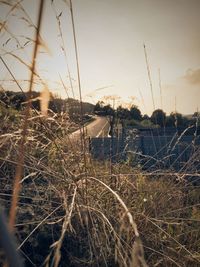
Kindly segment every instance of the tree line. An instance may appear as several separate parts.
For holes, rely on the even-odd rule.
[[[83,114],[92,114],[94,113],[103,116],[111,116],[116,118],[124,124],[132,126],[145,127],[187,127],[191,125],[196,123],[200,113],[196,112],[189,118],[177,112],[172,112],[168,115],[161,109],[156,109],[149,117],[146,113],[143,116],[138,106],[134,105],[133,104],[130,108],[126,108],[120,105],[115,110],[110,104],[106,104],[102,101],[98,101],[95,105],[85,102],[82,103],[82,110]],[[49,109],[56,113],[67,112],[71,118],[79,116],[81,112],[80,103],[78,100],[70,98],[67,99],[63,99],[57,96],[52,95],[49,105]],[[22,110],[24,107],[27,100],[27,97],[25,93],[19,92],[8,91],[0,90],[0,104],[7,108],[13,108],[17,110]],[[31,98],[35,101],[32,101],[32,107],[38,110],[40,109],[40,103],[37,99],[41,93],[33,91]]]
[[[157,109],[152,112],[151,117],[146,114],[143,115],[138,107],[139,106],[133,105],[129,108],[122,107],[121,105],[116,108],[116,110],[109,104],[105,105],[103,101],[98,101],[94,108],[94,112],[99,115],[105,116],[112,115],[119,119],[121,122],[125,123],[125,122],[129,125],[135,126],[148,127],[187,127],[195,123],[196,123],[198,116],[199,118],[199,113],[195,112],[190,118],[185,116],[180,113],[176,112],[171,112],[170,115],[166,115],[166,113],[161,109]]]

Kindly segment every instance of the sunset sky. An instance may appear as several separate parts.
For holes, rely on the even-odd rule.
[[[73,4],[79,59],[83,100],[94,103],[111,95],[122,97],[117,102],[133,103],[138,105],[144,113],[151,114],[153,107],[143,46],[145,42],[151,74],[156,108],[161,108],[161,102],[158,70],[160,68],[163,108],[167,113],[176,110],[184,114],[194,113],[200,106],[200,20],[200,0],[72,0]],[[70,14],[68,1],[54,0],[52,5],[50,0],[46,0],[42,24],[41,38],[44,42],[37,59],[37,71],[41,77],[48,85],[51,91],[63,97],[67,97],[59,78],[61,76],[67,87],[69,96],[72,96],[67,68],[66,58],[61,47],[62,43],[55,14],[59,15],[69,69],[73,80],[74,93],[78,99],[78,88],[75,55]],[[23,12],[19,6],[7,15],[10,7],[0,3],[0,23],[6,22],[5,26],[0,33],[1,55],[26,91],[29,83],[21,80],[28,80],[30,75],[29,71],[19,60],[7,53],[11,51],[21,59],[30,65],[33,48],[33,43],[26,38],[34,39],[34,27],[30,27]],[[21,4],[35,25],[38,12],[39,1],[23,0]],[[2,87],[6,89],[15,89],[16,85],[9,81],[11,77],[1,62],[0,78]],[[21,46],[25,45],[24,49],[16,50],[18,41]],[[14,3],[19,1],[9,1]],[[39,85],[35,88],[39,90]]]

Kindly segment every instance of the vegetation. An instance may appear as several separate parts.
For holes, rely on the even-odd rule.
[[[145,264],[152,266],[198,266],[200,261],[199,254],[199,220],[200,216],[199,203],[199,187],[186,182],[180,175],[166,172],[162,176],[143,171],[139,166],[131,167],[130,160],[122,164],[115,163],[94,161],[88,152],[80,149],[81,143],[72,142],[70,136],[71,131],[80,127],[70,119],[69,113],[49,110],[49,115],[45,117],[40,115],[39,105],[31,109],[29,127],[26,138],[26,150],[24,156],[24,166],[17,218],[15,226],[19,247],[22,251],[26,266],[46,264],[56,266],[56,262],[60,262],[61,266],[130,266],[146,266]],[[23,104],[18,101],[14,93],[4,92],[7,98],[1,98],[0,113],[2,123],[0,140],[1,154],[0,162],[1,166],[0,178],[2,186],[0,194],[0,203],[8,213],[12,199],[13,178],[18,158],[18,147],[21,134],[18,130],[20,124],[25,118],[25,112]],[[119,106],[116,111],[118,118],[122,121],[127,119],[132,126],[155,127],[151,121],[153,117],[158,116],[155,120],[159,125],[159,119],[163,118],[163,112],[159,110],[154,112],[150,118],[146,115],[142,119],[138,107],[132,107],[130,111]],[[102,108],[107,116],[115,116],[115,112],[109,105]],[[61,107],[62,100],[53,99],[51,107]],[[131,214],[134,225],[130,221],[127,212]],[[5,262],[3,254],[0,261]],[[137,237],[137,230],[140,234],[140,238]],[[133,113],[138,120],[132,118]],[[169,115],[174,118],[174,114]]]
[[[186,128],[192,125],[196,124],[198,114],[199,113],[195,112],[192,117],[189,118],[177,112],[172,112],[167,116],[165,112],[161,109],[157,109],[153,111],[152,115],[150,117],[146,114],[142,115],[141,111],[140,110],[136,105],[132,105],[129,109],[122,106],[118,106],[116,110],[111,107],[110,105],[105,105],[104,101],[99,101],[94,107],[94,112],[99,115],[106,116],[113,116],[118,119],[123,125],[139,127],[143,128],[145,127],[149,128],[148,127],[152,128],[159,127],[163,128],[164,127],[182,127]]]
[[[190,119],[177,112],[172,112],[168,117],[163,110],[160,109],[154,110],[150,118],[147,114],[142,115],[140,110],[137,106],[133,105],[128,109],[119,105],[115,111],[109,104],[104,104],[104,101],[100,101],[95,105],[83,101],[82,105],[83,111],[82,109],[83,114],[89,114],[91,115],[95,113],[99,115],[106,116],[111,116],[115,115],[119,120],[127,125],[131,126],[144,127],[154,127],[157,125],[161,127],[187,127],[192,124],[196,123],[197,112],[196,111]],[[49,103],[49,109],[56,113],[67,112],[71,120],[76,120],[76,122],[80,122],[80,117],[81,113],[80,102],[72,98],[63,99],[55,95],[54,97],[51,93],[51,99]],[[1,90],[0,93],[0,101],[5,108],[5,109],[10,108],[13,110],[23,110],[26,104],[27,94],[20,92],[7,91]],[[39,102],[40,93],[33,91],[31,96],[32,102],[32,108],[33,108],[39,111],[40,109],[40,100]],[[79,120],[76,119],[79,118]]]
[[[50,110],[54,113],[56,113],[67,112],[71,120],[75,121],[77,123],[81,121],[81,108],[80,101],[77,100],[72,98],[63,99],[55,95],[50,94],[52,95],[51,96],[49,103],[49,110]],[[5,109],[10,108],[13,110],[19,110],[17,111],[24,110],[24,109],[27,102],[27,93],[21,92],[17,92],[0,90],[0,102]],[[90,103],[84,102],[82,102],[82,112],[85,117],[86,121],[88,119],[87,115],[92,115],[94,111],[94,105]],[[31,94],[32,104],[32,108],[38,111],[40,110],[40,93],[38,92],[33,91]]]
[[[45,262],[49,265],[56,265],[56,261],[60,261],[60,266],[145,266],[144,259],[149,266],[199,266],[199,238],[200,234],[199,225],[200,214],[199,205],[199,187],[188,184],[178,176],[168,173],[161,176],[143,172],[139,167],[133,168],[125,164],[113,164],[112,170],[108,161],[100,162],[95,161],[87,154],[85,164],[83,152],[78,149],[79,144],[69,144],[68,133],[73,126],[63,113],[45,118],[40,117],[32,110],[27,140],[27,149],[25,153],[24,171],[20,196],[17,220],[15,225],[19,246],[27,266],[38,266]],[[1,170],[0,175],[1,185],[0,201],[7,211],[9,210],[12,193],[13,177],[18,154],[17,149],[20,133],[18,129],[19,121],[24,118],[23,111],[16,111],[14,121],[12,112],[5,114],[2,121],[6,121],[6,129],[1,128]],[[142,242],[137,239],[134,226],[130,222],[126,212],[129,211],[138,229]],[[141,263],[134,263],[137,259]],[[87,167],[87,173],[83,170]]]
[[[154,111],[153,112],[151,116],[151,120],[154,124],[158,124],[160,127],[164,127],[166,122],[166,114],[160,109],[158,109]]]
[[[28,93],[24,93],[14,75],[1,56],[2,63],[12,77],[16,85],[22,92],[16,93],[2,89],[0,93],[0,116],[1,120],[0,135],[0,180],[1,184],[0,195],[0,205],[4,210],[0,215],[0,233],[1,237],[0,266],[6,266],[10,264],[9,260],[14,258],[15,253],[21,256],[26,266],[35,266],[104,267],[136,267],[161,266],[198,267],[200,263],[200,226],[200,197],[198,184],[194,184],[185,178],[192,175],[188,173],[175,173],[170,170],[157,169],[154,173],[148,170],[144,171],[139,164],[131,165],[131,160],[127,159],[122,163],[114,162],[111,157],[107,160],[95,160],[91,157],[88,140],[83,127],[84,115],[94,111],[98,114],[110,117],[111,131],[113,135],[115,122],[124,126],[132,124],[141,127],[161,127],[172,124],[177,127],[186,123],[180,114],[174,113],[167,117],[162,110],[156,111],[150,116],[142,115],[138,107],[134,105],[129,110],[120,106],[116,109],[99,101],[95,106],[82,102],[82,96],[78,55],[72,1],[64,2],[69,10],[71,21],[75,51],[80,101],[68,98],[64,100],[50,94],[46,85],[45,90],[46,94],[33,92],[34,76],[39,77],[36,66],[39,47],[44,46],[40,31],[42,23],[44,1],[40,0],[37,24],[35,26],[19,1],[14,4],[9,1],[1,1],[1,5],[7,5],[9,9],[7,17],[18,8],[23,15],[20,20],[25,21],[34,31],[35,35],[33,39],[28,39],[33,45],[33,52],[30,66],[11,51],[7,52],[30,70],[29,88]],[[59,36],[62,40],[61,49],[67,62],[67,54],[64,44],[60,19],[62,12],[58,15],[54,9],[59,31]],[[16,36],[15,38],[7,28],[6,21],[0,24],[2,32],[10,35],[17,43],[17,49],[23,50],[25,43],[22,47]],[[198,162],[199,148],[194,146],[195,156],[192,160]],[[17,248],[10,254],[9,241],[16,244]],[[3,212],[8,217],[8,221],[3,228]],[[74,137],[73,132],[80,127],[78,138]],[[198,114],[194,114],[194,120],[198,123]],[[52,8],[55,8],[55,1],[51,1]],[[198,181],[200,173],[195,173]],[[70,72],[68,68],[69,79],[71,83]],[[7,234],[8,238],[2,238]]]

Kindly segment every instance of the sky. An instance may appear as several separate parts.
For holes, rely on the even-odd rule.
[[[184,114],[192,114],[199,108],[200,92],[200,0],[72,0],[78,51],[82,95],[84,101],[95,103],[100,100],[108,103],[114,96],[116,105],[128,105],[137,104],[143,113],[151,114],[154,108],[144,49],[145,44],[152,85],[155,108],[161,108],[168,113],[175,110]],[[37,72],[49,87],[52,92],[63,97],[74,96],[79,99],[75,52],[71,19],[68,0],[46,0],[43,15],[41,33],[42,40],[37,60]],[[6,22],[0,33],[0,54],[22,86],[24,90],[28,90],[28,81],[30,77],[30,70],[20,61],[23,61],[30,66],[33,50],[34,28],[27,19],[36,25],[39,4],[39,0],[32,1],[24,0],[10,12],[11,6],[0,3],[0,23]],[[1,70],[0,74],[1,86],[5,89],[17,89],[4,65],[0,63]],[[58,23],[59,21],[64,43],[63,45],[59,30]],[[41,90],[36,78],[35,90]],[[67,94],[60,80],[62,79],[67,89]],[[72,89],[69,77],[69,72],[72,79]],[[13,5],[19,1],[8,1]],[[18,55],[19,60],[11,54]],[[20,45],[24,49],[19,49]]]

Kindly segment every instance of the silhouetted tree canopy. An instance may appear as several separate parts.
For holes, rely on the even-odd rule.
[[[94,112],[98,112],[102,111],[104,106],[104,102],[102,101],[98,101],[94,107]]]
[[[98,101],[96,105],[94,107],[94,112],[99,115],[105,116],[109,115],[113,115],[114,113],[114,109],[112,108],[110,104],[105,105],[103,101]]]
[[[160,125],[158,126],[163,127],[165,126],[166,118],[166,113],[161,109],[156,109],[158,110],[154,110],[151,116],[151,121],[155,124]]]
[[[199,118],[200,116],[200,112],[196,111],[198,112],[193,112],[195,113],[191,116],[194,118]]]
[[[137,106],[133,105],[130,109],[130,118],[136,120],[141,121],[142,120],[142,116],[141,112]]]
[[[146,114],[144,114],[142,119],[145,120],[150,120],[150,117]]]
[[[183,126],[183,118],[182,114],[173,112],[171,112],[169,116],[167,116],[166,122],[166,126],[169,127],[174,127]]]
[[[130,111],[126,108],[124,108],[120,105],[117,109],[117,117],[121,120],[122,120],[126,119],[130,117]]]
[[[107,104],[109,105],[105,105],[103,108],[104,113],[105,111],[105,115],[114,115],[114,111],[110,104]]]

